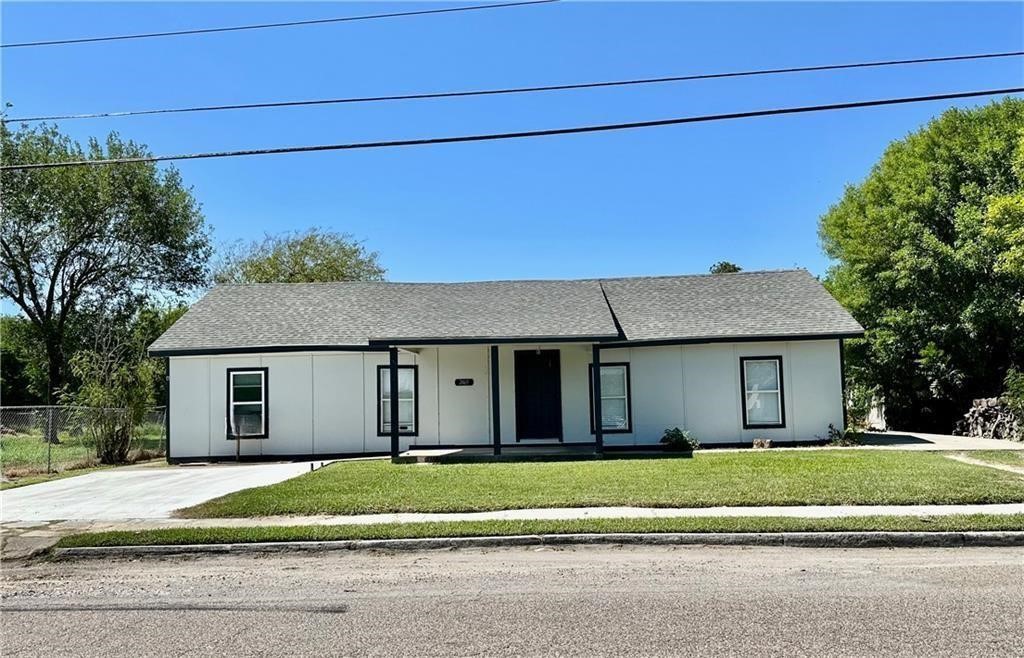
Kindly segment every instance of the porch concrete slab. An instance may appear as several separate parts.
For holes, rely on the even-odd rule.
[[[150,469],[111,469],[7,490],[0,492],[0,517],[6,529],[12,529],[16,523],[25,521],[157,519],[168,518],[174,510],[193,505],[243,489],[274,484],[309,472],[327,461],[234,465],[197,465]]]

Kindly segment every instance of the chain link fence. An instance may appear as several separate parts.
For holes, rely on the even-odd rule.
[[[0,406],[0,472],[7,479],[99,466],[99,451],[93,428],[113,414],[121,414],[124,410],[66,406]],[[132,429],[128,458],[132,462],[166,455],[165,407],[154,407],[148,411],[142,421]]]

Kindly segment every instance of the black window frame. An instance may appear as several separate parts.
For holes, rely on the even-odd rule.
[[[743,429],[781,429],[786,427],[786,414],[783,357],[779,355],[768,355],[764,356],[746,356],[740,357],[740,373],[741,405],[743,425]],[[747,395],[745,369],[747,361],[775,361],[777,365],[777,373],[779,384],[779,423],[749,423],[747,415]]]
[[[233,367],[226,369],[226,426],[227,440],[268,439],[270,426],[269,399],[269,367]],[[237,436],[234,432],[232,407],[233,395],[232,387],[233,374],[262,373],[263,433]]]
[[[631,364],[627,362],[601,362],[600,367],[625,367],[627,427],[623,429],[602,429],[602,434],[629,434],[633,432],[632,411]],[[590,433],[596,436],[596,418],[594,400],[594,363],[589,363],[588,368],[588,392],[590,412]]]
[[[399,436],[406,436],[417,437],[420,424],[419,411],[419,388],[418,365],[407,365],[403,364],[398,366],[398,370],[407,369],[413,370],[414,408],[414,431],[399,431]],[[381,375],[382,371],[390,371],[390,365],[377,365],[377,393],[375,402],[377,411],[376,413],[377,419],[377,437],[387,437],[391,436],[390,430],[386,431],[383,430],[382,395],[383,389]]]

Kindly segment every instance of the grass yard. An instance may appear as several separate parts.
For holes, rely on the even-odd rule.
[[[59,444],[48,445],[40,432],[29,433],[0,435],[0,471],[9,482],[0,483],[0,489],[49,480],[55,477],[84,473],[102,467],[97,460],[94,442],[85,434],[59,433]],[[151,456],[163,454],[163,437],[162,426],[146,426],[140,428],[140,433],[132,442],[130,457],[147,459]]]
[[[1013,515],[964,515],[921,518],[886,516],[822,519],[775,517],[733,517],[654,519],[594,519],[551,521],[475,521],[354,525],[228,528],[186,528],[132,531],[110,531],[73,535],[60,539],[57,547],[163,545],[417,538],[426,537],[461,537],[522,535],[529,534],[719,532],[800,532],[883,531],[957,532],[985,530],[1024,531],[1024,514]]]
[[[180,511],[178,515],[192,518],[404,512],[457,512],[528,508],[603,506],[683,507],[793,505],[1003,503],[1024,501],[1024,476],[957,462],[939,454],[920,452],[831,450],[827,451],[697,452],[693,458],[617,459],[569,462],[519,462],[419,465],[395,465],[386,460],[341,462],[275,485],[244,490]]]
[[[50,452],[50,462],[53,467],[80,465],[84,467],[95,465],[95,449],[92,442],[83,435],[72,436],[62,432],[59,437],[60,444],[48,445],[41,433],[0,435],[0,463],[5,474],[12,472],[18,473],[45,472],[48,461],[46,453]]]
[[[1014,450],[987,450],[985,451],[974,451],[964,454],[969,457],[990,463],[1013,466],[1024,468],[1024,451]]]

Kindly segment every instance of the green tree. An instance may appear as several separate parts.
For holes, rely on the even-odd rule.
[[[45,400],[46,384],[45,353],[36,341],[34,328],[26,318],[19,316],[1,316],[0,321],[0,400],[6,406],[42,404]]]
[[[141,309],[133,319],[130,329],[133,342],[146,348],[175,323],[188,310],[188,306],[181,304],[162,305],[151,303]],[[151,399],[155,405],[164,405],[166,400],[168,382],[167,359],[152,359],[153,375],[151,385]]]
[[[88,408],[86,427],[96,448],[96,455],[100,462],[108,465],[126,462],[135,432],[153,401],[153,383],[158,371],[158,361],[146,356],[145,332],[116,326],[100,328],[91,347],[79,350],[70,360],[70,367],[81,383],[72,396],[76,405]]]
[[[379,263],[377,253],[368,251],[348,234],[312,228],[305,231],[265,236],[264,240],[235,244],[228,252],[216,269],[213,280],[217,283],[330,282],[364,280],[383,280],[385,270]]]
[[[174,168],[159,169],[152,162],[121,165],[5,171],[0,181],[3,200],[0,219],[0,294],[12,300],[32,325],[46,356],[47,393],[63,388],[68,379],[67,358],[78,346],[73,344],[74,325],[91,318],[128,317],[152,294],[183,295],[208,281],[208,263],[211,253],[208,231],[198,205]],[[0,157],[5,165],[39,162],[148,156],[146,148],[111,133],[103,144],[94,139],[83,147],[49,125],[12,131],[0,123]]]
[[[726,261],[719,261],[712,266],[708,271],[713,274],[736,273],[742,271],[742,268],[732,262]]]
[[[1024,365],[1024,130],[1024,100],[1008,99],[970,110],[951,109],[915,133],[890,145],[863,183],[847,187],[842,199],[821,218],[819,233],[826,254],[836,261],[826,277],[826,285],[866,329],[866,339],[848,342],[847,361],[854,384],[881,392],[891,426],[947,431],[973,398],[999,395],[1008,370]]]

